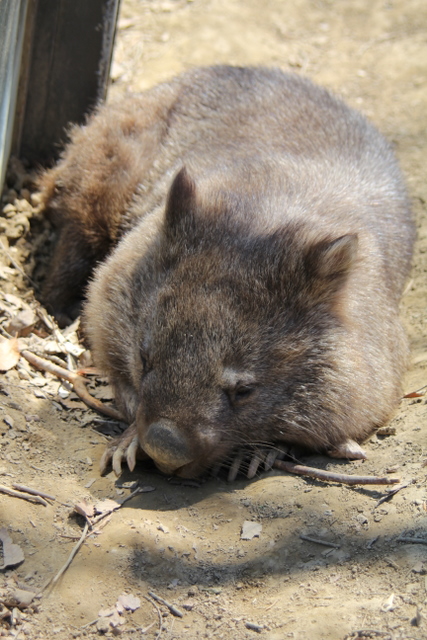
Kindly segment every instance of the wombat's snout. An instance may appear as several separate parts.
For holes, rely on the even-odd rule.
[[[194,461],[194,455],[189,446],[184,436],[171,420],[163,419],[151,424],[141,440],[141,445],[143,449],[154,461],[157,467],[164,473],[174,473],[180,468]]]

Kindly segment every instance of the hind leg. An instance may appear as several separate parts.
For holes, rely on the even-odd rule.
[[[96,259],[103,256],[95,256],[92,248],[81,234],[76,233],[76,229],[69,225],[65,225],[61,230],[55,249],[54,254],[42,292],[42,301],[49,313],[55,317],[60,327],[68,326],[79,314],[81,304],[84,294],[85,286],[93,268]]]

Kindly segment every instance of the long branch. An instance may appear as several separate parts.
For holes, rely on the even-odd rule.
[[[336,482],[351,485],[355,485],[359,484],[364,485],[385,485],[396,484],[400,482],[400,479],[396,478],[369,476],[360,476],[344,474],[340,474],[305,466],[290,462],[276,460],[273,465],[274,468],[291,473],[310,477],[324,481]]]

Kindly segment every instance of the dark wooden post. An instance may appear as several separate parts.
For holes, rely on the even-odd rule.
[[[18,94],[12,153],[35,164],[48,164],[57,158],[66,136],[66,128],[69,123],[81,123],[98,102],[105,98],[119,4],[119,0],[30,0],[26,28],[20,83]]]

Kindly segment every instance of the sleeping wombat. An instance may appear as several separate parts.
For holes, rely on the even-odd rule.
[[[400,173],[387,141],[363,117],[309,81],[274,69],[219,66],[194,70],[146,92],[99,109],[84,127],[75,127],[61,161],[41,178],[45,205],[61,229],[44,297],[62,323],[77,312],[77,303],[94,263],[101,261],[88,287],[83,324],[97,365],[109,375],[119,407],[131,426],[103,457],[102,468],[112,459],[117,472],[124,457],[132,469],[137,453],[150,456],[161,470],[185,477],[195,476],[221,461],[231,464],[230,477],[235,477],[246,447],[253,447],[248,475],[253,476],[261,459],[270,466],[280,443],[294,443],[338,456],[364,456],[357,443],[388,418],[398,401],[408,347],[398,316],[398,304],[410,266],[414,227]]]

